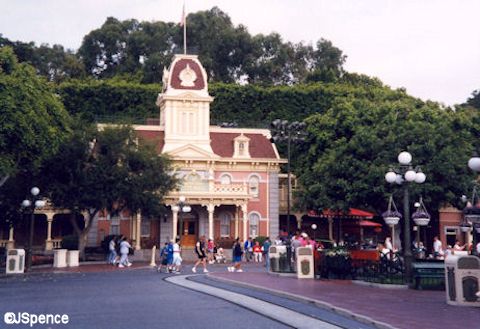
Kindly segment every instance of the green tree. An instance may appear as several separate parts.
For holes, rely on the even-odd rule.
[[[83,256],[88,233],[91,229],[93,220],[100,210],[104,209],[114,214],[126,209],[134,212],[141,211],[146,214],[157,214],[161,206],[163,196],[176,186],[176,179],[169,174],[171,169],[169,160],[164,156],[158,155],[154,145],[137,140],[134,130],[129,126],[117,127],[105,127],[99,130],[94,126],[78,121],[76,128],[70,139],[60,147],[60,151],[47,162],[43,168],[42,176],[49,198],[55,207],[71,210],[71,221],[79,240],[79,250]],[[81,213],[86,214],[85,227],[79,227],[74,219]]]
[[[468,98],[466,103],[464,104],[470,106],[471,106],[477,109],[480,109],[480,90],[476,90],[472,93],[471,97]]]
[[[29,65],[18,62],[12,48],[3,46],[0,50],[0,118],[0,177],[0,182],[5,182],[6,177],[12,177],[21,171],[34,173],[44,159],[56,151],[69,132],[70,118],[63,106],[51,87],[41,78],[36,75],[34,69]]]
[[[308,126],[309,138],[294,158],[300,159],[295,165],[297,174],[304,189],[300,196],[301,206],[310,209],[331,208],[345,210],[351,207],[369,208],[379,213],[385,210],[387,195],[392,192],[397,193],[399,189],[388,185],[383,179],[390,166],[397,162],[396,157],[400,151],[407,150],[413,154],[415,165],[421,165],[423,171],[427,176],[427,181],[422,185],[412,184],[412,200],[423,194],[425,202],[432,211],[436,211],[443,205],[447,203],[458,205],[459,200],[458,196],[468,191],[470,182],[473,176],[468,171],[466,164],[473,148],[475,139],[471,132],[471,113],[458,113],[431,102],[426,103],[405,95],[400,91],[392,91],[386,88],[369,88],[368,97],[359,97],[339,96],[324,113],[314,115],[305,120]]]

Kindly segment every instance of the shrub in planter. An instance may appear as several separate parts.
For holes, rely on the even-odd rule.
[[[61,242],[61,245],[62,249],[73,250],[78,250],[78,237],[75,235],[66,235],[68,236],[64,236]]]

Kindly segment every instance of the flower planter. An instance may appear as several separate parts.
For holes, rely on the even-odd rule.
[[[428,225],[429,221],[430,223],[430,218],[422,217],[424,218],[415,218],[413,219],[416,224],[416,225],[420,226],[424,226]]]
[[[385,217],[384,220],[387,225],[397,225],[400,219],[399,217]]]

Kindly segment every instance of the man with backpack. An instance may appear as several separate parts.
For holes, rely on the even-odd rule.
[[[202,264],[204,273],[208,273],[208,271],[206,265],[206,261],[207,257],[205,241],[205,236],[201,236],[199,240],[196,244],[195,247],[195,252],[198,258],[197,262],[195,263],[193,269],[192,267],[192,272],[196,273],[196,267],[200,264]]]

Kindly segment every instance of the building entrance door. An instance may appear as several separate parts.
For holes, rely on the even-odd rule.
[[[183,227],[181,231],[181,243],[182,247],[194,247],[197,240],[198,234],[198,220],[196,219],[185,219],[181,222],[183,222]]]

